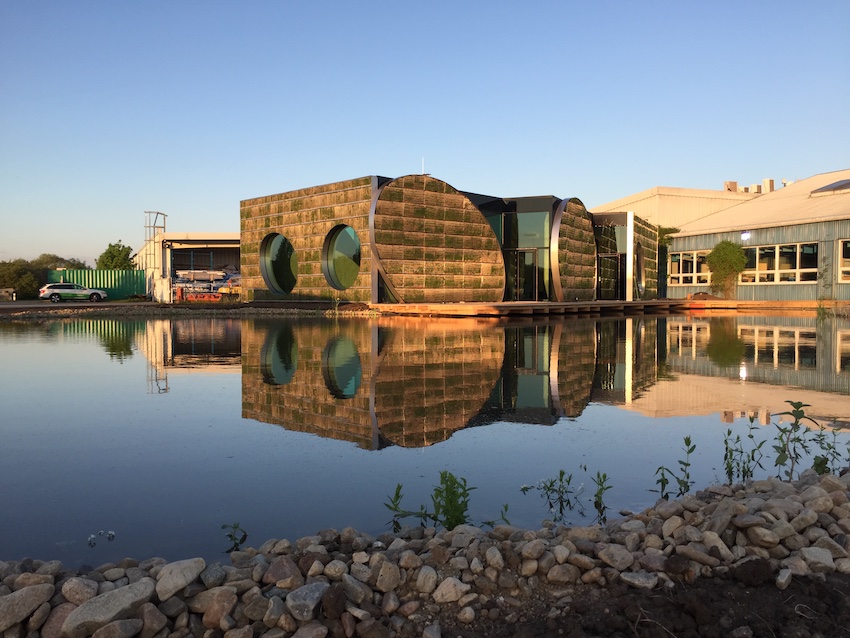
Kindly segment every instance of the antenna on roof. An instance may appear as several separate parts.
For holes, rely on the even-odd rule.
[[[424,176],[425,172],[425,161],[423,156],[422,159],[422,168],[421,172]]]

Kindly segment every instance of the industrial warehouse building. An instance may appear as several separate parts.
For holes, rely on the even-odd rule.
[[[580,300],[655,298],[657,277],[657,229],[629,212],[606,213],[594,219],[579,199],[550,196],[504,198],[460,191],[440,180],[424,174],[391,179],[374,175],[240,202],[242,300],[338,300],[352,302],[379,303],[498,302],[508,301],[555,302]]]
[[[747,264],[738,281],[737,298],[741,300],[850,300],[850,169],[816,175],[680,226],[680,231],[672,236],[668,258],[667,297],[680,298],[710,290],[711,273],[706,262],[707,255],[722,239],[741,244],[747,256]]]

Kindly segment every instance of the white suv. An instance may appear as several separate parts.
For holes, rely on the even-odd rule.
[[[104,290],[87,288],[79,284],[71,283],[53,283],[44,285],[39,291],[39,299],[49,299],[52,303],[57,303],[64,300],[86,300],[94,302],[99,302],[107,298],[107,294]]]

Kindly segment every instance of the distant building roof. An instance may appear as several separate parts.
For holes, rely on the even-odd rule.
[[[682,225],[675,237],[701,235],[729,231],[776,227],[843,219],[850,219],[850,169],[821,174],[789,184],[782,188]]]

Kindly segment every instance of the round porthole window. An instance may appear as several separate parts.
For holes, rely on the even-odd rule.
[[[334,397],[342,399],[353,398],[359,388],[362,376],[362,366],[357,348],[353,341],[346,337],[336,337],[328,343],[323,353],[322,366],[326,386]]]
[[[323,272],[329,284],[337,290],[344,290],[353,285],[359,273],[361,258],[361,243],[354,229],[346,225],[339,225],[332,229],[325,241],[322,256],[322,262]]]
[[[267,236],[262,241],[260,249],[260,266],[262,276],[268,288],[277,293],[290,293],[295,286],[297,278],[297,256],[292,245],[285,236],[275,233]]]
[[[291,323],[283,323],[278,329],[267,336],[261,351],[260,363],[262,376],[265,383],[272,385],[286,385],[292,380],[297,368],[297,347]]]

